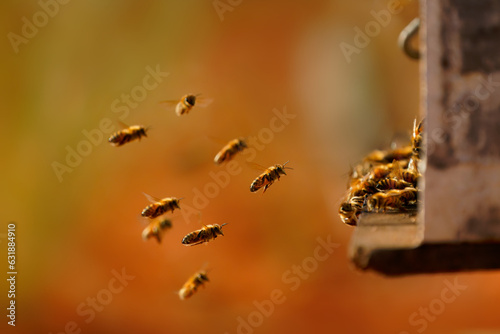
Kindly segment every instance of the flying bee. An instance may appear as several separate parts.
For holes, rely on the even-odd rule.
[[[191,232],[185,236],[182,240],[182,244],[188,246],[192,246],[208,242],[212,239],[216,239],[218,234],[224,236],[222,231],[222,227],[228,223],[225,223],[221,225],[216,224],[210,225],[206,225],[201,229]]]
[[[173,212],[176,208],[180,210],[179,202],[182,198],[178,199],[174,197],[170,197],[159,199],[144,193],[147,199],[153,203],[149,205],[142,211],[141,215],[144,217],[155,218],[163,214],[168,211],[172,211]]]
[[[178,292],[179,298],[182,300],[186,299],[190,297],[196,292],[199,287],[204,285],[204,283],[209,281],[206,271],[199,271],[189,278],[183,286]]]
[[[136,139],[140,140],[142,136],[147,137],[146,133],[148,129],[143,126],[139,125],[134,125],[116,132],[109,137],[108,141],[111,145],[116,146],[121,146]]]
[[[280,175],[287,175],[284,169],[294,169],[289,167],[284,166],[290,161],[288,161],[281,165],[279,164],[270,167],[263,173],[256,178],[252,183],[250,187],[250,192],[257,192],[260,188],[264,187],[263,193],[273,184],[276,179],[280,180]]]
[[[232,159],[235,155],[237,153],[243,150],[248,147],[244,138],[237,138],[232,140],[221,149],[217,154],[214,159],[214,163],[216,164],[220,164],[226,161],[228,161]]]
[[[201,94],[194,95],[192,94],[188,94],[183,96],[180,100],[174,100],[162,101],[159,103],[168,106],[175,105],[175,111],[178,116],[180,116],[184,114],[188,114],[195,105],[195,104],[199,106],[204,107],[211,103],[212,99],[201,98],[197,96]]]
[[[172,222],[168,219],[158,219],[153,221],[143,230],[142,235],[143,239],[146,240],[152,237],[154,237],[157,239],[158,243],[162,243],[161,242],[162,235],[164,231],[165,230],[172,227]]]

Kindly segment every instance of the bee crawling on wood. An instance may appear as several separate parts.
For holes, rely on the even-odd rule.
[[[190,297],[196,292],[199,287],[204,285],[204,283],[209,281],[206,271],[201,270],[188,279],[181,289],[178,292],[179,298],[182,300],[186,299]]]
[[[212,239],[216,239],[218,235],[224,236],[222,231],[222,227],[228,223],[225,223],[221,225],[216,224],[210,225],[206,225],[201,229],[191,232],[184,237],[181,242],[187,246],[192,246],[208,242]]]
[[[232,140],[221,149],[217,154],[214,159],[214,163],[218,165],[224,162],[230,161],[237,153],[242,151],[248,147],[244,138],[237,138]]]
[[[343,222],[349,225],[357,225],[357,221],[362,209],[364,202],[364,196],[355,196],[345,201],[340,205],[339,212],[340,217]]]
[[[290,161],[288,161],[281,165],[279,164],[270,167],[263,173],[256,178],[252,183],[250,187],[250,192],[255,192],[264,187],[263,193],[274,183],[276,179],[279,180],[281,175],[287,175],[284,169],[294,169],[290,167],[284,167]]]
[[[388,191],[384,193],[378,193],[374,194],[367,198],[366,203],[368,211],[378,212],[382,211],[384,212],[388,209],[406,210],[405,208],[416,204],[417,196],[417,190],[412,187],[401,189],[393,189]]]
[[[421,120],[417,126],[417,121],[415,118],[414,122],[412,138],[411,142],[412,144],[412,149],[414,156],[418,159],[422,158],[421,157],[422,149],[423,135],[422,137],[423,127],[423,121],[425,120]]]
[[[145,128],[144,126],[140,125],[134,125],[121,130],[114,133],[109,137],[108,141],[111,145],[116,147],[121,146],[125,144],[134,140],[140,140],[142,136],[147,137],[147,132],[149,128]]]
[[[409,187],[413,187],[413,184],[397,178],[392,177],[394,178],[385,178],[379,181],[376,187],[379,190],[402,189]]]
[[[152,204],[148,205],[142,212],[141,215],[144,217],[155,218],[163,214],[168,211],[172,211],[172,212],[176,209],[180,209],[179,202],[182,198],[178,199],[174,197],[169,197],[161,199],[154,197],[144,193],[146,197]]]

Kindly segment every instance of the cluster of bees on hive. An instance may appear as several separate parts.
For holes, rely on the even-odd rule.
[[[343,223],[356,226],[361,212],[407,212],[416,209],[419,198],[419,192],[418,183],[421,177],[419,169],[419,163],[423,155],[423,127],[422,120],[419,124],[415,119],[411,140],[408,145],[398,148],[383,151],[376,150],[367,155],[362,162],[351,169],[347,193],[339,208],[339,214]]]
[[[151,203],[143,209],[141,216],[149,219],[149,223],[142,233],[144,241],[154,237],[160,244],[164,232],[172,227],[172,221],[165,216],[169,212],[173,212],[177,209],[181,209],[180,202],[183,198],[167,197],[162,199],[144,194]],[[263,172],[253,180],[250,186],[250,191],[255,192],[263,188],[263,194],[282,175],[286,175],[285,169],[293,169],[285,166],[288,161],[283,164],[276,164],[268,168],[262,168]],[[215,239],[220,235],[224,236],[221,228],[228,223],[205,225],[202,228],[189,233],[180,242],[186,246],[193,246],[203,244]],[[112,145],[118,147],[146,136],[149,128],[139,125],[127,126],[123,124],[123,129],[112,134],[107,141]],[[184,96],[179,100],[163,101],[159,103],[168,108],[175,108],[175,113],[179,116],[188,114],[195,105],[204,107],[211,103],[210,99],[199,98],[198,95],[189,94]],[[235,155],[248,147],[245,138],[237,138],[228,142],[215,156],[214,163],[220,165],[231,160]],[[192,296],[199,288],[209,281],[206,270],[200,270],[188,279],[178,292],[179,298],[183,300]]]

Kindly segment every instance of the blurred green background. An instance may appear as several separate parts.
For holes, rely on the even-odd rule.
[[[163,1],[70,1],[66,3],[6,0],[0,4],[3,32],[0,91],[3,105],[0,126],[2,153],[0,231],[3,258],[7,256],[5,235],[9,221],[17,222],[17,327],[6,326],[7,281],[1,280],[2,328],[20,333],[61,333],[70,321],[83,333],[238,333],[239,321],[257,310],[254,301],[268,300],[273,289],[282,290],[286,299],[252,331],[256,333],[418,333],[492,333],[500,324],[497,312],[500,289],[498,272],[415,276],[394,279],[357,271],[346,258],[352,228],[341,224],[336,210],[346,190],[348,169],[372,149],[388,146],[395,137],[408,135],[414,118],[419,116],[419,65],[402,54],[396,43],[399,32],[418,14],[418,1],[405,1],[401,12],[391,16],[387,25],[347,61],[339,46],[342,42],[354,44],[355,29],[375,20],[370,11],[387,10],[389,1]],[[244,155],[235,159],[242,169],[201,211],[201,224],[196,214],[187,221],[178,210],[173,216],[173,228],[165,234],[162,244],[140,239],[144,223],[139,214],[148,203],[142,192],[159,197],[185,197],[181,205],[193,207],[194,193],[213,181],[209,173],[225,170],[211,161],[224,142],[239,136],[254,136],[269,126],[275,110],[284,110],[296,116],[259,151],[253,162],[266,166],[287,161],[293,169],[263,195],[249,192],[250,183],[260,173],[247,164]],[[116,131],[121,122],[151,126],[148,138],[115,149],[105,142],[109,133],[69,172],[56,176],[54,162],[66,164],[67,148],[76,149],[86,138],[82,131],[98,130],[102,119],[110,119]],[[282,275],[314,254],[318,237],[331,240],[340,246],[292,291]],[[142,85],[149,66],[170,74],[125,116],[112,110],[112,102]],[[134,278],[89,320],[76,311],[82,303],[105,293],[114,271],[123,270]],[[440,298],[446,282],[456,280],[468,288],[433,319],[415,323],[425,317],[413,314]],[[215,99],[207,108],[196,108],[181,118],[157,105],[160,100],[176,99],[190,92]],[[205,246],[185,247],[179,242],[184,235],[204,224],[226,223],[223,236]],[[189,300],[180,301],[175,292],[203,265],[208,264],[210,282]],[[33,36],[13,47],[11,32],[21,37],[26,20],[33,22],[34,15],[40,24]],[[49,4],[54,17],[40,15],[41,3]]]

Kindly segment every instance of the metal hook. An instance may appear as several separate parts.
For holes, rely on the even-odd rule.
[[[410,44],[410,40],[418,33],[420,25],[420,19],[417,17],[410,22],[401,32],[398,39],[398,44],[400,48],[404,51],[406,55],[413,59],[420,59],[420,53],[418,49],[413,48]]]

